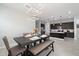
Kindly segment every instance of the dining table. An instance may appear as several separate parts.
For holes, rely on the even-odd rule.
[[[46,35],[41,35],[39,36],[33,36],[29,38],[23,36],[19,37],[15,37],[14,39],[18,44],[19,45],[22,47],[25,47],[27,52],[26,55],[28,54],[28,49],[30,48],[30,44],[34,43],[34,47],[35,46],[37,41],[40,43],[38,44],[42,43],[42,40],[46,41],[44,40],[47,38],[49,37]],[[44,38],[45,38],[45,39],[44,39]]]

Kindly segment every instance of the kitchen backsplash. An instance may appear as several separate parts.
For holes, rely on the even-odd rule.
[[[68,32],[66,31],[73,32],[74,32],[74,29],[63,29],[62,28],[63,32]],[[54,32],[58,32],[59,29],[52,29],[49,31]]]

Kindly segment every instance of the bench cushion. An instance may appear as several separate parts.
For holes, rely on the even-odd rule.
[[[46,48],[51,45],[54,41],[50,40],[48,40],[34,47],[29,49],[29,50],[33,55],[37,55],[38,54]]]

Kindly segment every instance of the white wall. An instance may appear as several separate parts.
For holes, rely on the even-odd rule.
[[[75,32],[74,30],[75,34],[75,40],[78,40],[79,38],[79,28],[77,28],[77,24],[79,24],[79,17],[75,17],[74,20],[74,24]]]
[[[21,36],[22,33],[27,32],[31,32],[35,26],[35,20],[31,20],[33,19],[31,18],[25,14],[17,11],[5,6],[0,5],[0,48],[4,47],[4,44],[2,40],[2,37],[6,35],[8,38],[10,45],[11,46],[15,46],[13,45],[17,43],[13,40],[13,37],[17,36]]]
[[[50,35],[50,22],[46,22],[45,25],[45,34]]]
[[[50,23],[59,23],[70,22],[74,22],[74,18],[64,18],[66,19],[54,20],[50,20]]]

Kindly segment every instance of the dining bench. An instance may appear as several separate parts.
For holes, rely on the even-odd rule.
[[[35,56],[37,56],[46,49],[48,49],[49,47],[53,48],[48,52],[47,52],[46,56],[48,56],[51,52],[52,50],[54,53],[54,46],[53,45],[54,41],[50,40],[48,40],[44,42],[39,44],[39,45],[36,46],[29,49],[30,55]]]

